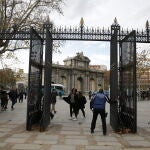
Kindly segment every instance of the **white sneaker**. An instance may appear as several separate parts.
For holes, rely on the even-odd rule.
[[[69,120],[73,120],[72,116],[71,118],[70,116]]]
[[[72,120],[77,121],[77,118],[73,118]]]

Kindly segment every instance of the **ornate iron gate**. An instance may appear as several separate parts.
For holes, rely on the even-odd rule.
[[[90,28],[84,26],[84,22],[82,19],[81,22],[80,27],[71,28],[71,27],[66,28],[60,27],[54,27],[48,22],[43,25],[43,29],[49,29],[49,31],[43,30],[38,30],[38,35],[35,30],[19,30],[14,33],[14,32],[5,31],[0,33],[0,40],[31,40],[30,49],[29,71],[28,88],[28,93],[27,116],[27,124],[26,126],[27,130],[31,130],[33,124],[40,123],[41,128],[44,130],[50,121],[49,116],[50,111],[49,107],[51,95],[50,94],[51,73],[51,69],[52,45],[53,40],[72,40],[95,41],[111,41],[111,79],[110,83],[111,85],[111,90],[110,94],[111,98],[114,102],[118,100],[118,95],[120,95],[119,104],[119,110],[117,103],[111,104],[110,113],[110,121],[113,128],[115,131],[118,127],[118,117],[121,118],[121,123],[123,120],[123,126],[130,128],[135,133],[137,129],[136,120],[137,115],[136,110],[136,66],[136,47],[135,42],[144,43],[150,43],[150,30],[148,20],[146,23],[146,30],[138,31],[133,31],[130,35],[128,30],[120,29],[120,26],[117,22],[116,17],[113,24],[110,29]],[[43,39],[46,39],[45,78],[44,97],[43,101],[41,100],[42,96],[41,86],[42,84],[42,75],[43,53]],[[121,42],[120,55],[120,84],[119,89],[120,93],[118,93],[118,63],[117,42]],[[131,52],[127,50],[130,48]],[[120,115],[118,116],[118,109]]]
[[[120,43],[120,97],[119,104],[120,112],[119,114],[122,127],[126,128],[130,130],[130,132],[135,133],[137,132],[137,108],[136,89],[136,35],[135,31],[133,31],[123,39]]]
[[[42,74],[43,56],[43,40],[33,28],[31,28],[30,31],[30,51],[29,64],[29,68],[28,85],[28,92],[27,109],[27,121],[26,128],[27,130],[31,130],[33,124],[37,124],[40,123],[42,115],[41,105],[42,93]]]

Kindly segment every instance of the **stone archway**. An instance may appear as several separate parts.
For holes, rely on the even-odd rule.
[[[77,80],[77,90],[79,91],[83,91],[83,78],[82,77],[78,77]]]
[[[61,76],[61,81],[65,88],[65,94],[67,91],[67,80],[65,76]]]
[[[96,91],[96,88],[95,81],[92,77],[90,80],[90,85],[89,83],[90,87],[91,92],[92,91]]]

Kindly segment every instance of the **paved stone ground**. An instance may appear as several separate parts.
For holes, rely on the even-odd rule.
[[[67,103],[60,99],[58,99],[56,105],[57,112],[46,131],[44,132],[39,132],[39,128],[35,128],[31,131],[26,131],[26,100],[22,103],[17,103],[14,111],[10,111],[10,103],[9,105],[9,109],[0,113],[0,150],[150,150],[150,122],[149,124],[150,118],[150,101],[144,101],[138,102],[138,134],[120,134],[114,133],[112,129],[109,124],[109,115],[108,113],[107,122],[108,132],[106,136],[103,136],[102,133],[100,117],[98,118],[96,127],[95,132],[92,136],[90,133],[90,125],[92,114],[89,108],[89,100],[86,106],[86,117],[84,120],[82,117],[82,112],[79,113],[78,121],[69,120],[69,107]],[[109,113],[109,106],[107,103],[107,110]]]

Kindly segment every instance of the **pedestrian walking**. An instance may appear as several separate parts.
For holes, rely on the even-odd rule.
[[[78,94],[78,113],[80,109],[81,110],[84,118],[85,118],[85,111],[84,108],[85,110],[85,105],[87,101],[85,96],[83,95],[81,91],[79,91]]]
[[[12,102],[11,109],[12,110],[14,110],[14,106],[17,101],[17,95],[18,97],[17,93],[17,89],[14,87],[10,90],[9,95],[9,97]]]
[[[57,95],[58,95],[56,90],[54,89],[52,89],[51,100],[52,100],[51,103],[51,107],[52,105],[51,110],[52,112],[56,113],[56,112],[55,108]]]
[[[78,100],[77,89],[73,88],[71,91],[71,92],[68,97],[68,99],[70,102],[70,116],[71,118],[69,119],[76,120],[77,120],[78,110],[78,104],[77,106]],[[73,117],[73,112],[75,116],[75,118],[73,118]]]
[[[27,92],[25,90],[24,94],[26,100],[27,97]]]
[[[108,97],[105,96],[102,88],[101,90],[100,88],[99,92],[94,95],[91,100],[90,105],[90,110],[91,108],[93,112],[93,116],[91,124],[91,133],[94,133],[94,130],[95,128],[98,115],[99,114],[100,114],[102,123],[103,135],[106,135],[107,132],[106,121],[105,107],[106,101],[109,103],[109,101]]]
[[[21,91],[18,95],[19,100],[19,104],[21,102],[22,104],[23,100],[23,95],[25,94]]]
[[[1,109],[5,111],[7,109],[8,101],[8,95],[6,91],[5,89],[4,91],[4,87],[1,87],[0,93],[1,103]]]
[[[91,89],[88,94],[89,94],[89,100],[91,100],[92,93]]]

